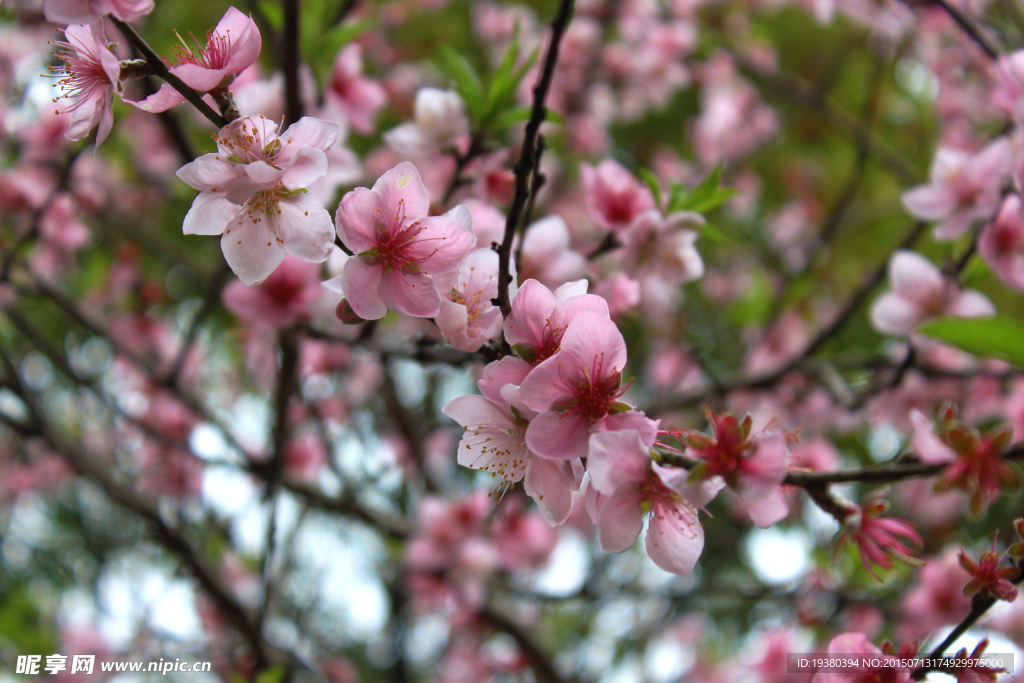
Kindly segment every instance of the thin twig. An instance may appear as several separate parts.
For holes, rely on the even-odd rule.
[[[543,69],[539,80],[533,91],[534,95],[531,116],[527,124],[521,153],[514,169],[516,182],[514,198],[507,215],[504,237],[499,250],[499,272],[497,304],[501,310],[503,317],[507,317],[511,312],[509,289],[511,282],[510,266],[512,243],[523,211],[529,197],[529,180],[534,167],[539,129],[546,116],[545,102],[557,61],[560,42],[573,13],[574,0],[561,0],[558,13],[552,24],[552,33]]]
[[[179,78],[171,72],[168,66],[134,29],[131,25],[112,16],[107,17],[142,55],[150,65],[155,73],[168,83],[219,129],[226,125],[227,121],[202,100],[201,96],[188,86]]]

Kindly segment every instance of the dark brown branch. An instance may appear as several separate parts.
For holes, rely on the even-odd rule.
[[[526,126],[522,150],[514,170],[516,180],[514,197],[507,216],[503,241],[498,250],[499,260],[498,304],[504,318],[511,313],[509,291],[511,281],[510,266],[512,243],[523,211],[529,197],[529,180],[534,168],[539,129],[546,116],[545,102],[557,61],[560,42],[573,13],[574,0],[561,0],[558,13],[552,24],[552,33],[540,79],[534,89],[531,116]]]
[[[917,461],[911,452],[898,459],[882,465],[868,467],[816,472],[790,471],[781,483],[802,488],[818,487],[829,484],[859,482],[883,484],[901,481],[907,479],[939,475],[944,470],[944,465],[931,465]],[[688,469],[695,467],[701,461],[673,452],[659,451],[659,456],[663,464]],[[1003,459],[1015,461],[1024,460],[1024,445],[1017,445],[1007,451]]]
[[[979,47],[985,52],[987,56],[994,60],[998,58],[1002,51],[998,45],[971,16],[961,9],[952,5],[946,0],[931,0],[937,5],[943,8],[968,36],[972,38]]]
[[[485,607],[478,612],[478,616],[494,628],[506,633],[514,639],[527,658],[536,678],[539,683],[567,683],[566,679],[559,674],[548,656],[525,630],[509,618],[490,607]]]
[[[112,16],[107,17],[139,52],[152,68],[154,72],[169,84],[191,103],[196,109],[219,129],[226,125],[227,121],[202,100],[201,96],[189,87],[170,71],[168,66],[134,29],[131,25]]]
[[[303,106],[301,94],[299,75],[299,67],[300,13],[299,0],[282,0],[283,20],[281,43],[281,67],[284,75],[285,87],[285,118],[287,126],[293,124],[303,116]]]

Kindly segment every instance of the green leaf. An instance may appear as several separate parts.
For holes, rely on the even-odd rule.
[[[633,406],[630,405],[623,402],[615,401],[609,408],[608,412],[612,414],[624,413],[633,410]]]
[[[656,206],[661,207],[661,185],[656,175],[648,169],[641,167],[637,167],[637,174],[648,186],[654,197]]]
[[[529,120],[532,113],[532,107],[527,106],[513,108],[505,111],[494,118],[492,125],[494,131],[500,131],[512,125]],[[544,121],[561,124],[565,123],[563,117],[549,109],[546,108]]]
[[[680,211],[692,211],[700,213],[705,213],[719,206],[724,203],[739,191],[734,188],[721,187],[722,164],[720,164],[697,185],[689,193],[680,185],[674,184],[668,209],[669,213]]]
[[[340,49],[374,26],[377,21],[368,18],[348,21],[333,27],[322,36],[322,51],[332,66],[335,55]]]
[[[986,318],[940,318],[917,329],[921,333],[979,357],[989,357],[1003,360],[1019,368],[1024,368],[1024,322],[1005,316],[995,316]]]
[[[274,0],[262,0],[257,4],[260,10],[270,25],[276,30],[280,30],[283,25],[283,11],[281,3]]]
[[[441,61],[440,68],[455,80],[456,89],[464,101],[470,116],[475,122],[481,120],[485,109],[485,94],[484,87],[478,74],[466,58],[449,45],[441,45]]]
[[[513,345],[512,348],[518,356],[526,362],[531,363],[535,360],[537,355],[535,350],[531,347],[524,345]]]
[[[277,664],[260,672],[256,677],[255,682],[258,683],[281,683],[287,671],[286,667],[282,664]]]
[[[724,244],[729,241],[727,236],[717,227],[710,223],[705,223],[699,230],[700,235],[712,242],[719,244]]]

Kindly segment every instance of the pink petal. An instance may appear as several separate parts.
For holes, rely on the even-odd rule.
[[[565,483],[567,476],[571,478],[571,465],[567,462],[552,461],[541,458],[531,458],[524,479],[524,487],[527,494],[534,499],[543,518],[552,526],[558,526],[565,522],[572,510],[573,504],[573,490]]]
[[[559,460],[587,457],[589,448],[589,433],[587,423],[581,417],[564,416],[554,412],[543,412],[531,421],[526,433],[526,442],[529,449],[539,456]]]
[[[533,367],[513,354],[503,358],[499,361],[489,363],[484,369],[483,377],[477,384],[484,395],[495,400],[500,399],[502,387],[509,385],[520,386]]]
[[[323,150],[313,147],[307,147],[297,151],[289,167],[285,170],[281,179],[282,185],[290,190],[298,190],[308,188],[316,181],[326,175],[328,171],[328,159],[326,154]]]
[[[313,148],[323,151],[330,149],[338,140],[342,132],[341,128],[335,123],[312,117],[302,117],[299,121],[289,126],[280,136],[282,147],[278,154],[289,160],[301,148]]]
[[[945,312],[951,316],[967,318],[984,317],[996,315],[996,308],[988,298],[978,291],[969,289],[962,292],[948,305]]]
[[[678,503],[674,505],[656,505],[652,510],[645,542],[645,547],[648,555],[655,564],[666,571],[684,576],[690,575],[703,550],[704,544],[703,528],[698,519],[696,510],[685,503]]]
[[[602,549],[607,552],[616,553],[626,550],[634,544],[643,526],[643,514],[640,497],[635,490],[623,489],[614,495],[602,500],[597,513],[598,534]]]
[[[956,205],[955,196],[945,186],[925,185],[904,192],[902,196],[902,203],[909,213],[920,220],[935,220],[943,218],[951,213]]]
[[[539,346],[543,343],[544,333],[547,321],[556,305],[555,298],[547,287],[533,279],[528,279],[519,289],[512,303],[512,311],[504,323],[506,341],[511,345]]]
[[[382,175],[371,188],[381,196],[380,208],[386,219],[390,220],[398,216],[405,216],[414,220],[427,217],[429,213],[429,200],[426,189],[416,167],[411,162],[402,162]]]
[[[922,312],[918,306],[893,292],[886,292],[872,306],[870,310],[870,317],[873,327],[883,334],[897,336],[905,336],[911,333],[921,321]]]
[[[406,273],[394,270],[384,271],[381,278],[379,291],[381,299],[386,305],[388,309],[404,313],[416,317],[432,318],[439,314],[441,303],[441,297],[434,282],[427,275]]]
[[[473,248],[476,239],[471,231],[454,222],[441,217],[426,217],[420,219],[420,224],[424,228],[410,248],[410,252],[418,258],[426,259],[422,262],[421,269],[426,274],[439,274],[458,267]]]
[[[378,245],[378,211],[382,200],[378,193],[363,187],[358,187],[344,195],[339,205],[336,216],[337,233],[347,248],[357,254],[370,250]]]
[[[636,431],[601,432],[590,435],[589,455],[587,463],[587,468],[591,475],[592,485],[600,492],[607,495],[612,495],[622,488],[634,488],[639,483],[646,481],[651,471],[652,459],[650,452]]]
[[[910,416],[913,427],[912,444],[918,459],[927,464],[936,465],[943,465],[955,461],[957,456],[954,450],[940,439],[935,432],[935,424],[917,409],[913,409]]]
[[[256,223],[244,219],[245,213],[244,208],[240,213],[245,225],[237,229],[226,230],[223,234],[221,244],[225,259],[232,270],[246,286],[258,284],[267,278],[283,261],[286,253],[277,241],[269,223],[265,221]]]
[[[179,178],[194,189],[202,191],[210,191],[216,188],[224,188],[227,183],[238,177],[242,171],[237,164],[231,163],[224,160],[217,154],[204,154],[180,168],[176,173]]]
[[[387,309],[378,292],[380,283],[383,273],[383,267],[375,262],[372,258],[355,256],[351,258],[346,262],[342,276],[342,287],[345,293],[347,301],[358,316],[366,320],[374,320],[382,318],[387,313]]]
[[[329,214],[316,200],[302,192],[282,200],[278,203],[279,213],[269,218],[286,251],[296,257],[308,262],[319,263],[326,261],[330,255],[334,246],[334,227]]]
[[[197,196],[184,220],[183,227],[183,234],[190,235],[222,235],[239,214],[240,207],[228,201],[223,191],[218,192],[203,192]]]
[[[144,111],[152,113],[158,113],[166,111],[186,101],[185,97],[167,83],[163,83],[157,91],[140,101],[124,100],[128,103]]]
[[[255,62],[261,52],[262,42],[261,35],[253,19],[231,6],[216,27],[215,32],[221,36],[230,38],[231,44],[231,54],[225,66],[225,70],[233,74],[239,74]]]
[[[788,515],[789,511],[788,505],[780,489],[777,487],[767,495],[751,500],[745,497],[741,488],[740,496],[753,523],[760,528],[767,528],[780,521]]]
[[[211,69],[195,64],[187,63],[182,65],[171,68],[170,72],[182,80],[186,85],[200,93],[206,93],[218,87],[231,73],[224,69]]]

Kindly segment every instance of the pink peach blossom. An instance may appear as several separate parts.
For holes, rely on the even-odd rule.
[[[222,235],[221,245],[227,263],[246,286],[264,281],[289,254],[303,260],[317,263],[325,261],[333,248],[334,227],[327,211],[304,191],[328,171],[326,152],[337,139],[339,130],[336,125],[306,116],[283,131],[261,116],[240,118],[222,128],[217,137],[218,153],[207,153],[178,170],[177,176],[200,192],[185,219],[183,229],[185,234]]]
[[[280,266],[259,285],[248,287],[236,280],[227,286],[222,295],[225,306],[238,318],[252,324],[284,329],[311,313],[311,305],[323,292],[320,282],[320,265],[303,261],[287,254]]]
[[[60,98],[68,99],[72,102],[58,113],[72,114],[70,125],[64,135],[70,140],[77,140],[84,137],[94,128],[98,126],[96,144],[102,143],[111,131],[113,123],[113,102],[115,91],[119,89],[120,67],[117,57],[108,47],[102,22],[96,21],[87,25],[69,25],[64,32],[66,40],[53,42],[57,47],[55,54],[63,63],[53,69],[54,73],[64,75],[55,83],[61,90]]]
[[[569,229],[564,219],[556,215],[552,215],[537,221],[528,227],[522,243],[521,277],[537,279],[550,287],[557,287],[567,282],[577,280],[585,276],[587,269],[586,257],[573,249]]]
[[[950,148],[940,148],[935,154],[930,173],[930,183],[909,190],[902,195],[903,205],[911,215],[922,220],[939,222],[934,231],[935,239],[952,240],[965,233],[975,220],[991,218],[999,208],[1003,180],[1008,175],[1012,151],[1008,139],[1000,137],[976,154]]]
[[[699,480],[719,477],[738,494],[754,523],[761,528],[769,527],[787,516],[789,509],[780,487],[788,469],[788,452],[785,434],[777,428],[751,434],[752,418],[749,414],[742,422],[731,412],[714,413],[707,408],[706,415],[714,436],[693,432],[686,433],[687,455],[702,460],[691,476]]]
[[[379,319],[390,309],[417,317],[436,317],[441,309],[442,298],[432,276],[440,276],[455,270],[473,247],[474,237],[471,230],[447,217],[428,217],[429,203],[426,190],[415,165],[404,161],[381,176],[371,189],[361,187],[347,193],[339,204],[336,218],[338,235],[355,256],[346,262],[341,283],[348,301],[357,315],[366,320]]]
[[[556,459],[586,458],[589,446],[588,435],[593,432],[635,429],[653,440],[657,423],[618,400],[626,390],[621,385],[621,374],[626,362],[626,347],[621,333],[609,317],[590,311],[583,311],[577,315],[562,336],[559,351],[532,370],[522,382],[521,393],[527,406],[541,414],[532,420],[525,436],[530,449],[542,457]]]
[[[154,0],[44,0],[43,7],[46,20],[55,23],[84,24],[101,20],[104,16],[109,14],[123,21],[131,22],[151,12],[154,6]]]
[[[493,477],[500,478],[499,488],[504,489],[522,480],[527,494],[535,500],[542,515],[552,526],[563,523],[569,516],[573,503],[573,492],[579,489],[583,468],[578,462],[554,461],[539,457],[528,447],[525,436],[530,422],[537,414],[525,405],[516,386],[506,384],[501,390],[498,400],[472,395],[458,397],[445,405],[442,411],[466,429],[459,445],[458,462],[462,466],[489,472]]]
[[[686,484],[687,474],[684,470],[661,467],[653,462],[649,448],[654,439],[646,439],[636,430],[597,432],[590,436],[588,467],[592,485],[598,495],[596,523],[602,548],[608,552],[621,552],[632,546],[641,531],[645,509],[650,508],[651,516],[645,543],[647,554],[661,569],[685,576],[691,573],[703,550],[704,540],[703,528],[698,517],[698,510],[711,501],[722,487],[722,480],[710,481],[695,486]]]
[[[498,296],[498,278],[499,258],[497,252],[488,247],[471,252],[460,266],[456,283],[448,291],[442,291],[441,309],[435,320],[450,345],[459,350],[475,352],[489,340],[496,338],[502,328],[501,310],[491,302]]]
[[[178,64],[170,68],[170,72],[176,76],[189,87],[200,93],[205,93],[230,84],[235,77],[254,63],[259,56],[262,45],[261,35],[254,21],[234,7],[230,7],[215,28],[207,33],[205,46],[193,37],[198,49],[177,45],[174,50]],[[149,112],[162,112],[187,100],[170,84],[164,83],[157,92],[134,105]]]
[[[889,278],[892,289],[881,296],[871,307],[870,316],[873,326],[884,334],[899,336],[909,335],[925,321],[939,316],[970,317],[981,317],[995,314],[995,308],[985,296],[974,290],[960,290],[956,283],[944,276],[936,266],[918,253],[899,249],[892,257],[889,263]]]
[[[1017,290],[1024,291],[1024,224],[1020,196],[1014,193],[1007,196],[997,217],[985,226],[978,240],[978,250],[984,260],[1005,284]]]
[[[351,43],[338,52],[330,78],[324,91],[324,96],[327,103],[342,108],[353,129],[365,135],[372,134],[375,128],[374,119],[377,112],[387,102],[387,92],[377,81],[367,78],[363,74],[363,59],[361,46],[356,43]]]
[[[625,230],[635,218],[645,211],[655,208],[652,192],[618,162],[612,159],[605,159],[596,168],[583,162],[580,167],[580,174],[591,216],[600,227],[618,231]]]

